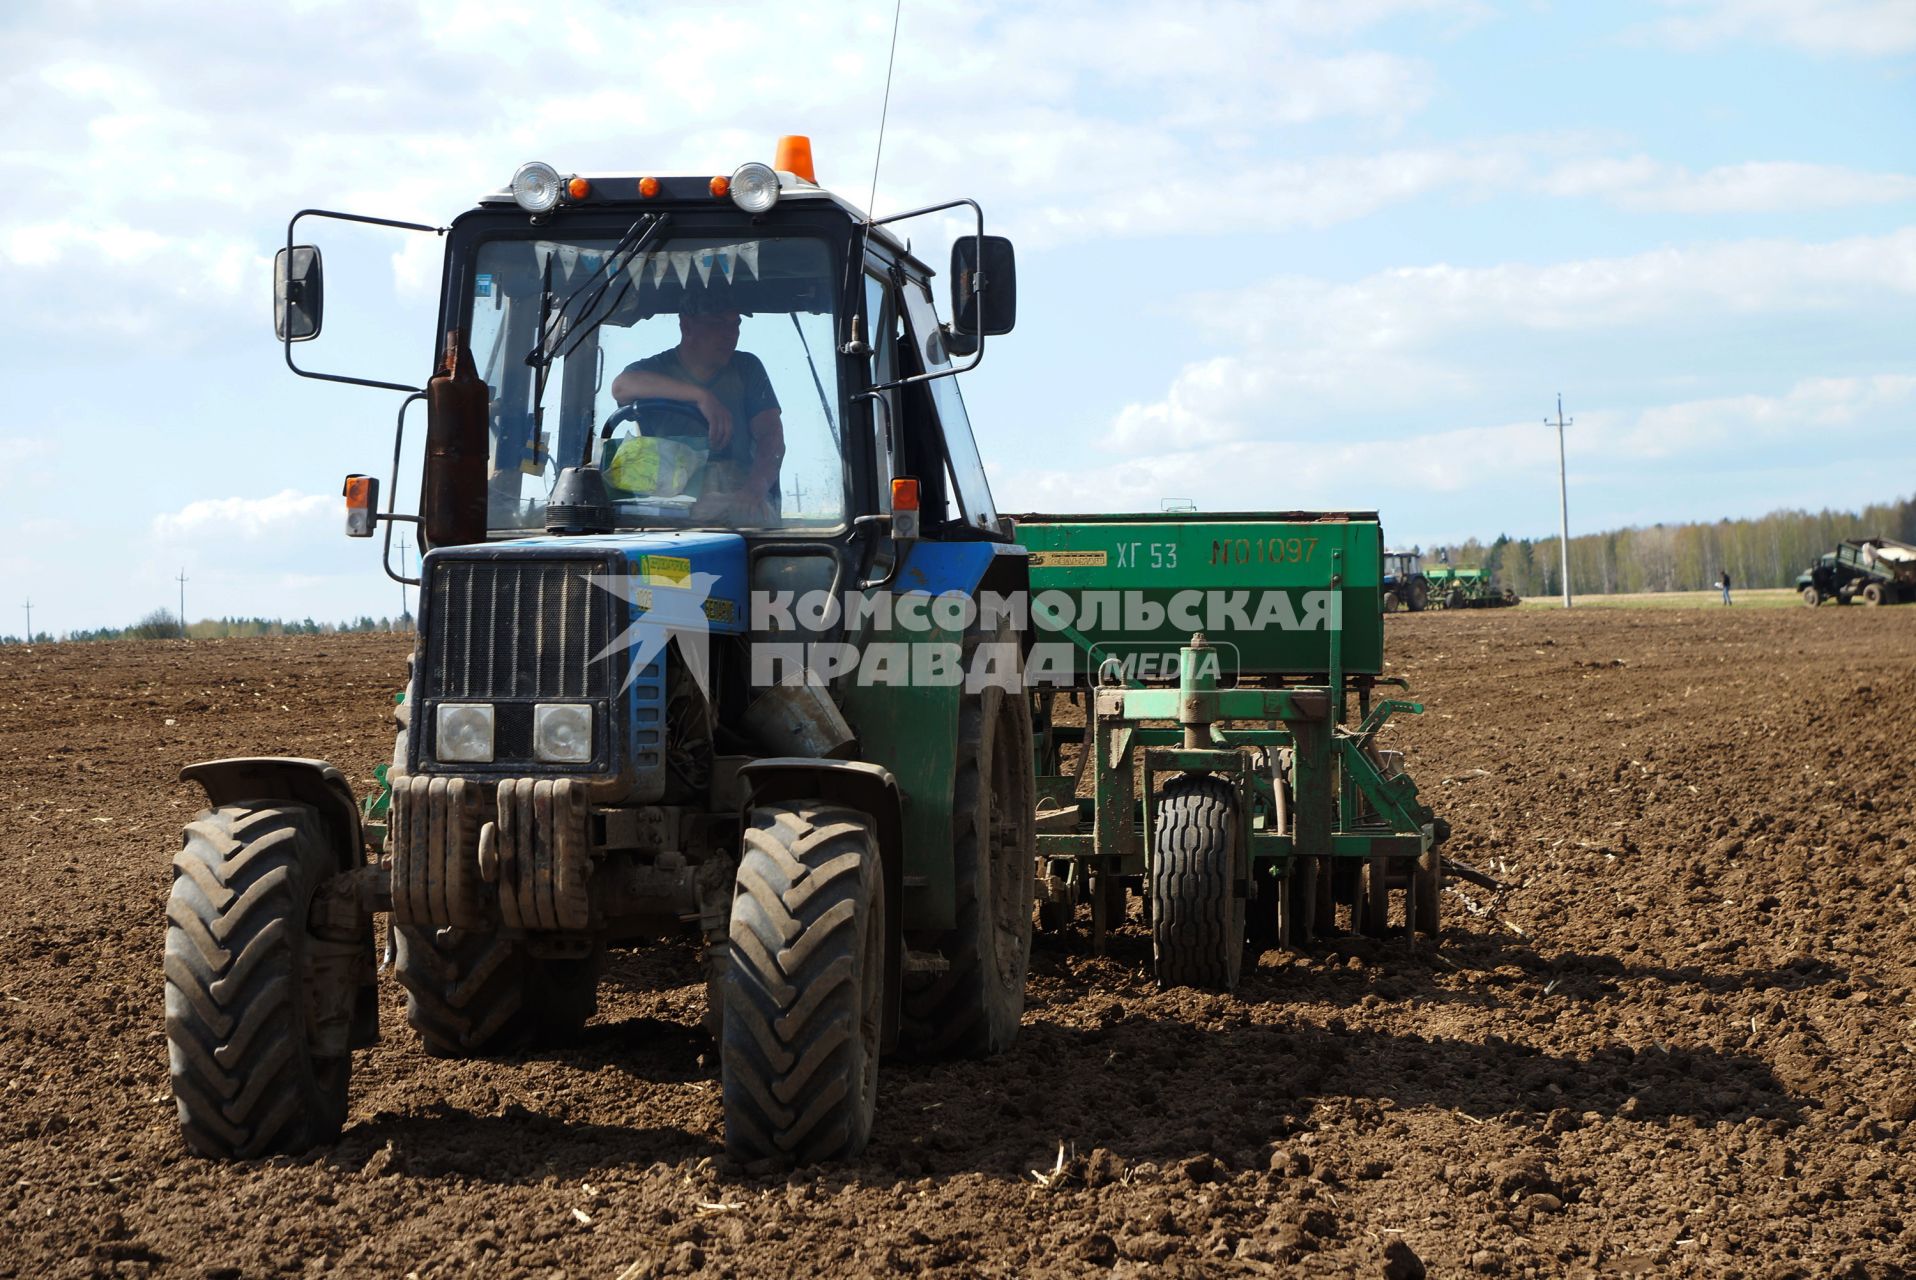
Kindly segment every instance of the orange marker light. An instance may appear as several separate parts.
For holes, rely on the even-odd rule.
[[[644,198],[652,198],[657,196],[660,190],[660,183],[656,177],[647,176],[640,179],[638,183],[639,194]]]
[[[567,189],[570,197],[575,200],[583,200],[590,194],[591,185],[587,179],[575,176],[569,180]]]
[[[920,487],[918,478],[908,477],[900,477],[892,480],[892,509],[896,512],[917,512],[920,508]]]
[[[346,477],[343,488],[347,511],[346,532],[351,537],[371,537],[376,523],[378,483],[372,476],[352,473]]]
[[[789,135],[779,138],[776,148],[774,168],[791,173],[806,182],[816,184],[809,136],[801,135]]]
[[[709,187],[712,195],[716,198],[724,198],[729,194],[730,184],[729,178],[725,176],[715,176],[710,180]]]

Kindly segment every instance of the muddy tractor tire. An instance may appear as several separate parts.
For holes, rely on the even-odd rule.
[[[993,686],[965,695],[960,707],[954,783],[952,848],[957,928],[927,943],[943,954],[949,966],[943,972],[907,974],[901,1007],[900,1046],[911,1055],[926,1058],[982,1058],[1005,1050],[1015,1040],[1022,1017],[1031,949],[1036,839],[1033,746],[1028,699]],[[1016,646],[1008,628],[994,637],[997,643]]]
[[[720,1055],[726,1149],[736,1160],[800,1164],[855,1156],[867,1146],[873,1123],[882,1024],[884,971],[884,881],[872,817],[854,809],[804,801],[755,807],[745,834],[730,923]]]
[[[1885,600],[1885,592],[1883,586],[1876,582],[1870,582],[1864,586],[1858,594],[1866,605],[1873,607],[1882,605]]]
[[[318,987],[345,980],[316,964],[322,943],[309,932],[308,922],[316,891],[339,868],[317,811],[299,803],[226,806],[202,812],[186,829],[183,847],[174,859],[164,954],[165,1029],[172,1089],[186,1144],[199,1155],[239,1159],[303,1151],[336,1139],[346,1116],[351,1054],[343,1034],[327,1037],[315,1021],[316,1009],[341,1007],[340,999]]]
[[[1424,582],[1417,581],[1412,583],[1407,603],[1410,611],[1415,612],[1422,612],[1428,604],[1428,589]]]
[[[1238,894],[1236,880],[1236,808],[1233,788],[1226,780],[1208,775],[1184,775],[1167,780],[1158,798],[1150,881],[1153,950],[1156,976],[1160,986],[1188,986],[1230,991],[1236,986],[1241,970],[1246,941],[1245,900]]]
[[[1383,593],[1382,602],[1382,609],[1385,614],[1396,613],[1405,608],[1405,600],[1394,590],[1388,590]]]
[[[597,955],[573,959],[548,959],[531,956],[524,938],[450,928],[437,930],[395,925],[395,975],[407,993],[407,1018],[430,1056],[453,1059],[495,1056],[533,1045],[550,1046],[573,1040],[596,1010],[598,963]]]
[[[1803,604],[1813,609],[1822,603],[1822,595],[1814,585],[1810,585],[1803,588],[1800,594]]]

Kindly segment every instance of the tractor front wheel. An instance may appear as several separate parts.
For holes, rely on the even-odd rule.
[[[1246,940],[1245,903],[1236,886],[1236,806],[1234,790],[1228,781],[1211,775],[1183,775],[1168,780],[1158,798],[1150,881],[1153,951],[1157,979],[1162,986],[1191,986],[1231,991],[1239,979]]]
[[[1863,587],[1860,594],[1865,604],[1873,607],[1883,605],[1885,597],[1884,589],[1880,583],[1872,582]]]
[[[350,979],[337,967],[321,963],[326,944],[310,932],[308,921],[317,890],[339,867],[316,810],[303,804],[230,805],[202,812],[186,829],[183,847],[174,859],[164,952],[166,1038],[172,1089],[186,1144],[200,1155],[240,1159],[301,1151],[336,1139],[345,1119],[351,1064],[345,1029],[321,1022],[325,1010],[351,1009],[351,994],[330,989]]]
[[[861,811],[814,802],[755,807],[746,833],[731,915],[720,1054],[726,1148],[739,1161],[769,1160],[786,1165],[856,1156],[868,1143],[874,1118],[883,1006],[884,964],[884,882],[872,818]]]
[[[1815,608],[1821,603],[1822,597],[1818,590],[1813,584],[1803,588],[1800,594],[1803,602],[1808,607]]]

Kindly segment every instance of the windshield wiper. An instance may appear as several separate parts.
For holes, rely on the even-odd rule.
[[[575,289],[558,306],[556,318],[552,312],[551,271],[552,255],[547,256],[545,285],[542,290],[538,341],[524,361],[533,368],[548,369],[553,362],[571,354],[622,302],[634,283],[627,265],[641,254],[669,221],[668,213],[644,214],[622,236],[600,269]],[[614,280],[622,281],[620,291],[588,324],[582,318],[597,309]],[[590,295],[575,309],[573,304],[589,291]]]
[[[541,287],[537,342],[524,361],[534,369],[533,438],[544,439],[543,398],[552,363],[571,354],[623,302],[634,281],[627,265],[645,250],[670,219],[667,213],[648,213],[636,220],[615,245],[602,267],[570,293],[553,315],[552,271],[558,248],[547,254]],[[614,279],[623,281],[619,292],[590,323],[579,322],[597,308]],[[589,290],[593,291],[574,313],[572,304]],[[586,433],[589,457],[590,432]]]

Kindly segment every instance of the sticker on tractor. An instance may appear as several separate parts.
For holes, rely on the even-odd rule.
[[[691,574],[691,564],[688,558],[654,555],[645,555],[640,558],[640,576],[656,584],[685,585]]]
[[[1090,551],[1035,551],[1030,553],[1029,563],[1032,568],[1053,567],[1063,568],[1082,567],[1107,567],[1108,553],[1102,550]]]
[[[710,621],[728,623],[734,621],[737,615],[737,606],[733,601],[724,598],[712,597],[704,601],[703,609],[706,616]]]

